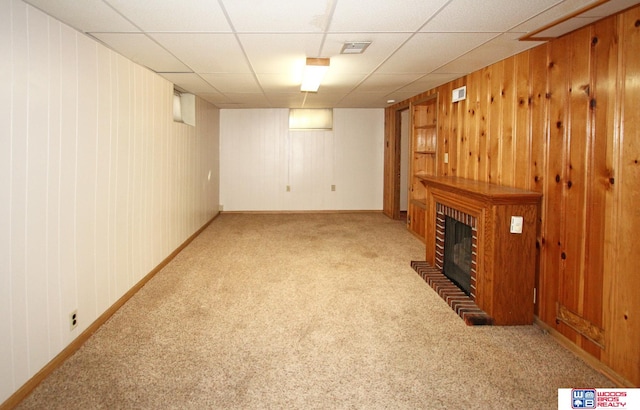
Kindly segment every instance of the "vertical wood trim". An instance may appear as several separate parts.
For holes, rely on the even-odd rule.
[[[532,177],[530,181],[530,188],[536,192],[545,193],[548,175],[546,171],[547,167],[547,159],[549,131],[548,110],[549,106],[547,97],[548,91],[548,79],[547,72],[549,51],[547,43],[530,51],[530,78],[531,146],[531,160],[530,165]],[[547,283],[546,262],[549,253],[544,251],[548,245],[545,240],[546,234],[546,217],[548,206],[548,202],[544,194],[539,209],[539,218],[537,228],[537,246],[539,257],[537,261],[536,277],[537,295],[535,309],[535,314],[542,318],[547,316],[545,310],[549,305],[543,302],[547,299],[546,291],[552,284]]]
[[[490,100],[488,113],[490,118],[489,125],[489,152],[488,156],[489,160],[489,169],[488,182],[500,184],[502,178],[501,157],[502,142],[503,122],[502,104],[503,100],[502,97],[504,70],[504,60],[494,64],[490,68]]]
[[[500,177],[499,182],[501,185],[514,186],[515,180],[516,165],[515,148],[515,133],[517,130],[515,122],[516,92],[515,82],[516,76],[516,60],[514,56],[504,60],[504,69],[500,93],[501,108],[500,111],[502,115],[501,126],[500,159],[498,168]]]
[[[592,87],[591,57],[591,28],[576,31],[572,36],[570,81],[568,90],[569,118],[569,132],[567,140],[567,154],[565,191],[566,207],[564,247],[566,255],[564,276],[566,280],[561,303],[582,316],[585,301],[584,284],[586,235],[587,225],[586,217],[588,186],[588,161],[590,140],[589,135],[592,124],[589,93]],[[593,355],[599,355],[600,349],[581,335],[576,335],[578,345],[586,349],[591,349]],[[601,297],[601,294],[590,295],[596,304]]]
[[[479,116],[478,151],[478,181],[488,181],[490,173],[490,160],[489,153],[490,135],[489,124],[491,123],[489,105],[490,107],[491,91],[490,83],[491,79],[491,71],[487,67],[481,70],[479,93]]]

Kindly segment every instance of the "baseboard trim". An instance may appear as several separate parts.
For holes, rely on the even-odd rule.
[[[85,330],[56,356],[6,400],[0,406],[0,410],[7,410],[12,409],[22,402],[42,381],[77,351],[99,328],[152,278],[170,262],[187,246],[211,224],[221,213],[217,213],[199,229],[187,239],[158,265],[137,283],[101,315]]]
[[[571,352],[586,363],[595,370],[604,375],[621,388],[629,388],[636,387],[633,383],[622,376],[596,358],[585,351],[559,332],[541,320],[536,316],[533,323],[545,331],[557,342],[562,346]],[[575,388],[580,386],[571,386]],[[600,386],[591,386],[595,388]]]
[[[220,214],[332,214],[365,213],[378,213],[382,214],[384,212],[381,210],[285,210],[263,211],[254,211],[249,210],[245,211],[221,211]]]

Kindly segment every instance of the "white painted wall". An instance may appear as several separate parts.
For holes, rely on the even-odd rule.
[[[384,109],[334,109],[334,127],[332,131],[288,131],[288,109],[235,109],[220,111],[220,199],[225,211],[376,210],[381,210],[383,203],[383,171]],[[331,185],[336,185],[336,190],[331,192]],[[288,184],[291,188],[290,192],[285,191]]]
[[[0,95],[0,319],[0,400],[1,404],[186,239],[217,213],[219,184],[219,111],[201,100],[197,101],[197,128],[172,122],[173,84],[18,0],[0,0],[0,77],[4,81]],[[70,332],[69,312],[78,308],[79,326]]]

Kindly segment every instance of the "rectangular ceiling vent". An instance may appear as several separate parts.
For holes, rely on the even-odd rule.
[[[452,95],[452,101],[453,103],[467,99],[466,98],[466,86],[464,86],[453,90]]]
[[[372,42],[345,42],[341,51],[341,54],[362,54],[365,50],[371,43]]]

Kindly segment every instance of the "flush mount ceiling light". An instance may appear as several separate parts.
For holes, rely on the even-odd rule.
[[[365,50],[371,43],[372,42],[345,42],[341,51],[341,54],[362,54]]]
[[[330,58],[307,58],[305,67],[304,68],[303,78],[301,86],[301,91],[306,92],[317,92],[321,82],[330,65]]]

